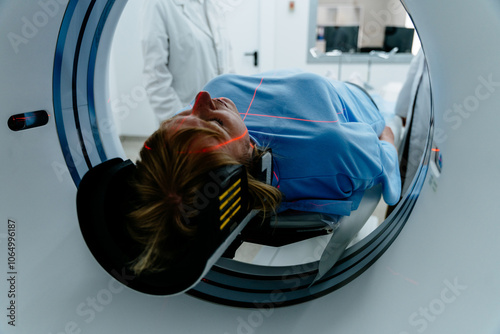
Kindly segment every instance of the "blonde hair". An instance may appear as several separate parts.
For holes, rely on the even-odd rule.
[[[188,153],[193,140],[202,136],[209,138],[219,138],[218,132],[203,128],[186,128],[170,133],[161,126],[146,142],[140,153],[140,158],[137,162],[137,171],[132,185],[137,193],[138,197],[135,209],[131,213],[126,227],[132,238],[144,247],[143,251],[131,264],[131,268],[136,274],[161,271],[167,268],[170,261],[183,251],[188,240],[195,236],[197,228],[189,223],[189,219],[194,217],[199,213],[192,208],[198,192],[207,181],[206,176],[209,172],[223,166],[243,164],[247,166],[248,181],[250,198],[249,209],[256,209],[266,212],[273,212],[280,203],[281,195],[278,189],[257,180],[251,175],[257,167],[255,162],[259,160],[258,153],[254,158],[244,162],[238,161],[222,150],[214,150],[202,153]]]

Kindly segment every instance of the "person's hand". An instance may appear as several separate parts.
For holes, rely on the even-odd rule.
[[[396,145],[394,143],[394,134],[391,128],[387,126],[386,125],[383,131],[379,137],[380,140],[383,140],[388,142],[392,144],[392,145]]]

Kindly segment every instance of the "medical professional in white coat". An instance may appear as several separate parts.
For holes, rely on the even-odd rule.
[[[188,104],[209,80],[223,73],[233,72],[231,49],[229,41],[226,37],[226,29],[223,11],[217,5],[217,0],[148,0],[144,2],[143,15],[143,34],[142,43],[144,59],[144,68],[145,82],[150,104],[159,122],[169,118],[177,111]]]
[[[418,54],[413,59],[408,72],[406,80],[396,102],[395,113],[403,119],[405,123],[405,130],[399,151],[400,157],[400,170],[402,181],[402,196],[407,191],[418,169],[425,147],[428,135],[430,124],[431,100],[431,93],[429,73],[425,57],[421,49]]]

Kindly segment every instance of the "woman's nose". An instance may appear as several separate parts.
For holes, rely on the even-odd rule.
[[[195,99],[195,102],[193,108],[193,113],[199,113],[205,111],[209,111],[215,109],[215,106],[209,93],[205,91],[200,91],[202,92],[199,92]]]

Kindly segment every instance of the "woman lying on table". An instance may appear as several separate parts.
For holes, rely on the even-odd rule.
[[[382,183],[384,201],[393,206],[399,200],[401,184],[393,132],[387,127],[377,107],[366,92],[353,84],[334,81],[314,74],[292,71],[255,76],[223,75],[211,80],[196,97],[192,106],[177,113],[175,117],[163,122],[158,130],[146,141],[138,162],[135,184],[140,200],[137,209],[131,214],[128,229],[134,239],[144,245],[144,250],[131,267],[136,273],[159,271],[168,266],[168,261],[181,251],[185,240],[196,234],[196,226],[185,223],[185,207],[193,207],[194,196],[204,185],[202,175],[223,165],[242,164],[247,166],[251,208],[269,212],[293,210],[341,215],[349,215],[352,210],[356,210],[365,190]],[[262,152],[262,148],[271,148],[273,157],[272,186],[252,178],[254,163]]]

